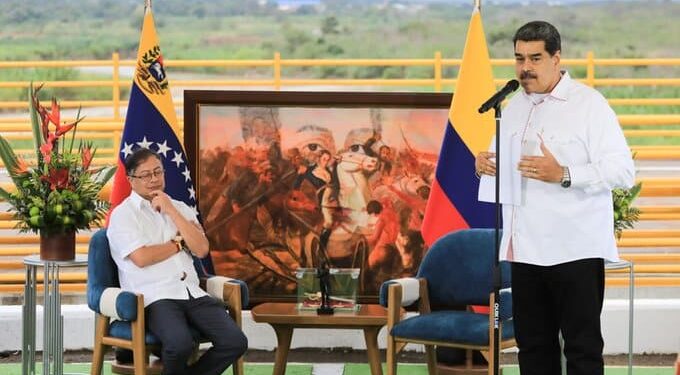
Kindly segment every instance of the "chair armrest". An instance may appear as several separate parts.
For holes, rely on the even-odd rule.
[[[408,306],[416,302],[421,298],[420,287],[420,279],[416,278],[402,278],[398,279],[394,279],[386,281],[381,285],[379,301],[382,306],[388,308],[391,300],[389,294],[390,286],[394,285],[398,285],[399,294],[395,301],[399,304],[399,307]]]
[[[201,281],[205,281],[205,288],[208,294],[215,298],[220,300],[228,306],[228,312],[238,327],[242,327],[242,309],[248,305],[249,295],[247,285],[243,281],[222,276],[211,276]]]
[[[110,287],[103,290],[99,299],[99,303],[98,307],[95,311],[105,316],[119,320],[130,321],[136,321],[138,316],[137,312],[138,296],[131,292],[124,291],[119,288]]]
[[[249,291],[246,283],[241,280],[222,276],[212,276],[205,278],[205,289],[208,294],[217,299],[223,302],[233,309],[237,307],[241,309],[247,307],[249,302]]]
[[[385,281],[381,287],[380,300],[382,305],[387,308],[387,332],[391,335],[392,328],[401,321],[404,310],[401,306],[408,306],[417,301],[420,314],[426,314],[430,312],[429,305],[429,299],[427,291],[427,280],[423,278],[406,278]]]

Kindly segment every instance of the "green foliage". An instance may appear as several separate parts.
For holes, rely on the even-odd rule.
[[[50,110],[41,105],[38,99],[38,90],[29,87],[29,105],[35,152],[34,167],[30,168],[24,159],[17,156],[6,139],[0,136],[0,156],[16,188],[12,193],[0,188],[0,195],[11,207],[20,230],[49,235],[84,229],[90,229],[90,225],[103,219],[108,209],[108,203],[98,198],[99,192],[116,171],[114,167],[93,170],[90,165],[96,151],[91,144],[81,142],[77,149],[73,150],[76,127],[81,118],[70,124],[61,123],[58,104],[54,98]],[[54,132],[50,128],[50,123],[54,126]]]
[[[328,16],[330,17],[325,17],[322,21],[321,26],[321,30],[322,34],[326,35],[333,34],[339,34],[340,32],[338,28],[339,28],[339,22],[337,18],[333,16]]]
[[[620,238],[624,229],[632,229],[639,218],[640,210],[637,208],[632,206],[633,201],[637,198],[641,190],[641,183],[639,183],[630,189],[614,189],[612,192],[613,203],[614,207],[613,211],[614,217],[614,229],[616,237]]]

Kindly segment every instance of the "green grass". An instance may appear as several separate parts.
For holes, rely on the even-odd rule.
[[[270,375],[273,370],[273,365],[269,364],[250,364],[246,363],[245,368],[245,375]],[[312,364],[289,364],[286,369],[286,374],[291,375],[311,375],[312,369]],[[74,373],[89,374],[90,368],[90,364],[64,364],[64,373]],[[21,364],[15,363],[9,364],[0,364],[0,374],[5,375],[21,375]],[[111,375],[111,366],[106,362],[103,367],[102,375]],[[42,374],[42,362],[36,362],[36,374]],[[230,367],[222,374],[227,375],[232,375],[232,371]]]
[[[674,370],[670,367],[634,367],[633,371],[633,375],[674,375]],[[398,364],[397,374],[412,375],[428,375],[427,366],[423,364]],[[370,367],[366,364],[346,364],[343,375],[370,375]],[[628,368],[624,366],[618,366],[616,367],[607,367],[605,370],[605,375],[628,375]],[[518,366],[514,365],[502,366],[502,375],[520,375]],[[383,364],[383,372],[386,373],[386,369]]]

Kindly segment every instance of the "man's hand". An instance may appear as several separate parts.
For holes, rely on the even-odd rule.
[[[168,195],[164,192],[160,190],[151,191],[150,195],[153,197],[151,201],[151,205],[154,209],[160,213],[166,214],[170,214],[172,212],[176,210],[171,201]]]
[[[540,143],[540,148],[544,156],[523,156],[518,164],[518,169],[523,177],[530,178],[546,182],[560,182],[563,174],[562,167],[557,161],[553,155],[543,142]]]
[[[480,152],[475,159],[475,170],[478,175],[484,175],[495,176],[496,172],[496,165],[495,161],[496,153],[492,152]]]

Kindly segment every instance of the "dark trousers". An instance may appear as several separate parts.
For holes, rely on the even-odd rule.
[[[512,262],[512,294],[515,335],[519,350],[518,357],[521,375],[559,375],[561,371],[561,355],[558,335],[561,330],[564,340],[564,351],[567,361],[567,374],[572,375],[602,375],[604,371],[602,352],[603,344],[600,321],[604,292],[604,263],[602,259],[585,259],[552,266],[539,266]]]
[[[242,355],[247,350],[247,339],[240,329],[229,316],[221,302],[208,296],[186,300],[171,300],[167,299],[156,301],[145,308],[148,329],[156,335],[161,342],[161,353],[164,375],[219,375]],[[192,366],[187,366],[187,362],[191,355],[196,344],[193,339],[189,326],[200,332],[201,336],[209,339],[212,343],[212,347],[205,353]]]

